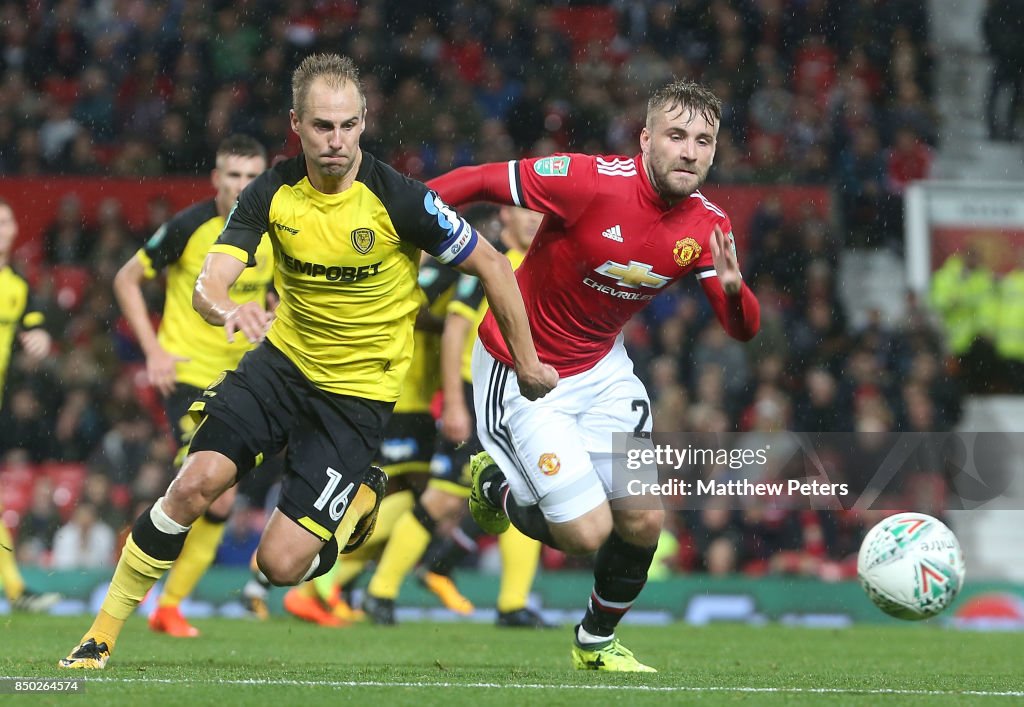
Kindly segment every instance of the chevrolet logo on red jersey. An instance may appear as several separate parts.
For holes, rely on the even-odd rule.
[[[597,273],[616,280],[619,285],[633,289],[638,289],[642,286],[657,289],[663,287],[671,282],[671,278],[659,275],[653,272],[652,266],[631,260],[627,266],[610,260],[595,269]]]

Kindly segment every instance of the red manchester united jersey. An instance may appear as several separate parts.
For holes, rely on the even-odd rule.
[[[709,241],[716,223],[728,235],[733,227],[725,212],[698,192],[670,207],[661,199],[650,184],[639,157],[601,157],[574,153],[509,162],[507,186],[511,203],[547,214],[522,266],[516,273],[541,360],[554,366],[563,377],[590,369],[609,351],[622,328],[631,317],[676,280],[689,274],[703,279],[715,275]],[[478,330],[481,341],[493,356],[511,366],[512,361],[492,314],[488,314]]]

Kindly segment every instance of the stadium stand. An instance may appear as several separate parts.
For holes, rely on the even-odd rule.
[[[649,86],[676,74],[706,81],[725,101],[718,157],[706,192],[728,205],[738,225],[743,269],[763,305],[763,332],[745,349],[722,338],[695,293],[682,287],[663,296],[627,330],[629,350],[652,394],[660,431],[751,431],[761,426],[806,431],[853,429],[860,424],[908,430],[923,417],[942,430],[957,423],[962,392],[956,375],[939,375],[951,360],[927,311],[896,325],[879,318],[855,326],[840,293],[839,262],[851,246],[900,254],[903,183],[927,175],[937,134],[927,17],[923,0],[794,3],[743,1],[565,3],[325,1],[140,3],[130,17],[113,15],[114,3],[0,1],[0,177],[0,194],[13,202],[23,224],[18,256],[43,298],[59,354],[39,367],[15,358],[6,396],[28,395],[49,434],[31,450],[9,434],[0,434],[0,485],[10,525],[28,508],[35,482],[49,478],[62,516],[75,504],[86,473],[100,473],[141,497],[170,480],[168,432],[151,390],[139,382],[139,354],[119,319],[108,288],[115,267],[161,222],[160,216],[203,193],[215,144],[228,132],[250,132],[279,156],[294,154],[297,145],[280,112],[290,101],[288,76],[298,57],[325,47],[346,52],[364,67],[370,121],[363,142],[366,149],[421,180],[465,164],[568,149],[634,155]],[[675,566],[681,570],[850,576],[849,557],[870,518],[848,513],[786,514],[775,517],[706,511],[681,513],[672,526],[680,540]],[[110,230],[98,235],[102,200],[120,201]],[[136,471],[154,458],[163,483],[136,484]],[[15,406],[4,404],[0,428],[26,424]],[[548,568],[565,560],[545,551]]]

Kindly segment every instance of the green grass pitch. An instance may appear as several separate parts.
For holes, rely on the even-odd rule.
[[[328,630],[279,616],[264,623],[220,618],[195,621],[204,634],[199,639],[175,639],[151,633],[140,618],[131,619],[106,670],[86,673],[85,694],[0,695],[2,704],[88,704],[102,707],[117,705],[218,705],[411,705],[579,705],[587,701],[601,704],[898,705],[989,705],[1019,703],[1024,699],[1024,634],[958,632],[935,626],[900,626],[815,629],[778,626],[719,625],[697,628],[682,624],[660,627],[623,626],[618,634],[640,659],[660,669],[658,674],[635,675],[572,671],[568,657],[570,630],[511,630],[476,624],[412,623],[389,628],[364,625]],[[63,678],[81,675],[54,667],[88,626],[89,617],[0,616],[0,687],[9,692],[10,677]]]

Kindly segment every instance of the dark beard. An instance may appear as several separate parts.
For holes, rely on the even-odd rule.
[[[674,204],[687,198],[698,190],[705,180],[697,174],[697,183],[693,190],[686,193],[677,193],[670,190],[665,187],[660,180],[656,178],[653,172],[653,165],[648,168],[648,178],[656,192],[666,203]]]

